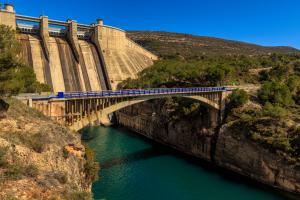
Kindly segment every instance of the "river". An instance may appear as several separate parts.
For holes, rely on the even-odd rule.
[[[123,128],[103,127],[97,127],[84,130],[84,134],[92,135],[93,139],[86,142],[96,153],[96,159],[100,162],[101,168],[99,181],[93,183],[93,194],[95,200],[154,200],[158,199],[175,200],[222,200],[226,199],[243,200],[280,200],[285,198],[274,192],[258,184],[254,184],[238,176],[222,172],[211,165],[181,154],[159,144],[153,142]]]

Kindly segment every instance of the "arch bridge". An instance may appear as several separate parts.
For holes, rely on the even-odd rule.
[[[108,115],[123,108],[139,103],[153,99],[156,99],[170,97],[181,97],[196,100],[203,104],[207,105],[213,113],[211,118],[214,124],[217,124],[222,117],[225,106],[225,99],[231,91],[231,88],[221,87],[203,87],[199,88],[166,88],[146,89],[124,90],[89,92],[68,92],[70,93],[60,92],[56,95],[44,96],[33,96],[27,99],[28,105],[40,111],[58,122],[67,126],[72,130],[77,131],[84,127],[95,123],[108,124],[109,122]]]

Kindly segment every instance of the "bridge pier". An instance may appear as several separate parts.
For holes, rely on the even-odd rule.
[[[220,111],[213,108],[210,108],[209,111],[209,117],[210,127],[212,128],[216,128],[220,122],[221,117],[220,115]]]

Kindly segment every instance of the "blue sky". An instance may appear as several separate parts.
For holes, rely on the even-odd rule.
[[[294,0],[79,0],[0,0],[3,3],[9,2],[15,4],[16,13],[34,16],[45,15],[52,19],[66,20],[67,19],[74,19],[81,23],[93,23],[98,18],[104,19],[104,24],[115,26],[127,30],[151,30],[187,33],[203,36],[209,36],[242,41],[271,46],[292,46],[300,49],[300,1]]]

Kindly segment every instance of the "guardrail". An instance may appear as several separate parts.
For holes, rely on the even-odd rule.
[[[121,90],[109,90],[105,91],[83,92],[58,92],[57,95],[41,96],[36,96],[32,97],[32,100],[40,100],[61,99],[84,98],[95,97],[110,97],[135,96],[139,96],[161,94],[167,94],[188,93],[199,93],[212,92],[231,91],[232,89],[225,87],[203,87],[199,88],[161,88],[143,89]]]

